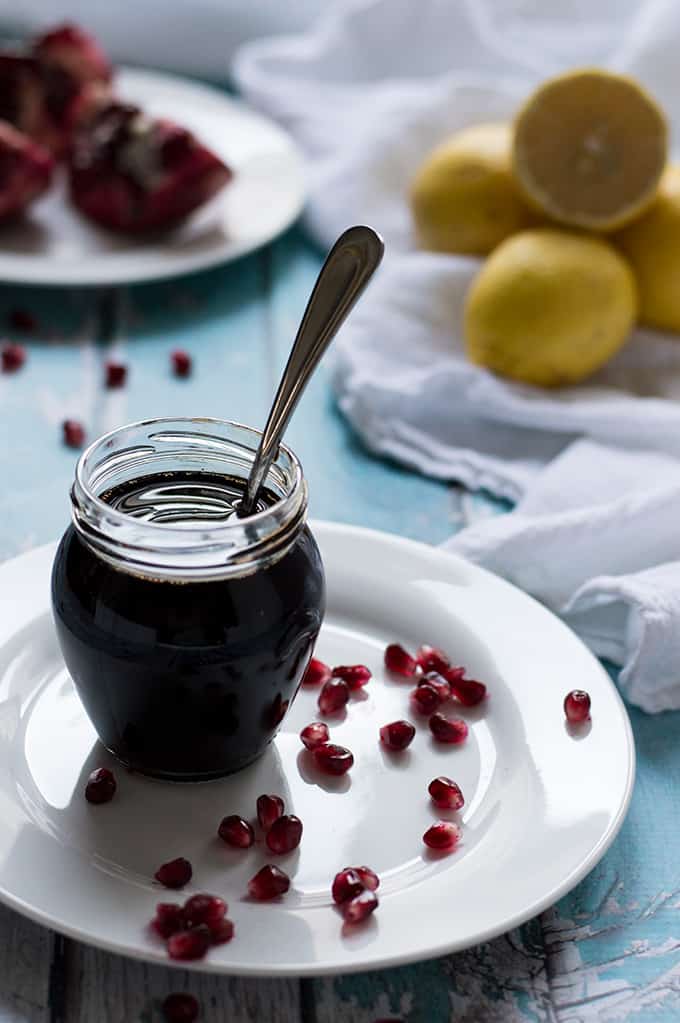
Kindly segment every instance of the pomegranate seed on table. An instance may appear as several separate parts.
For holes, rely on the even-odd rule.
[[[440,808],[445,809],[458,810],[464,806],[464,798],[461,790],[457,783],[445,776],[439,776],[431,781],[428,787],[428,791],[435,805]]]
[[[273,899],[287,892],[290,886],[290,879],[284,872],[274,865],[266,863],[251,880],[248,885],[249,896],[259,901],[265,901]]]
[[[435,688],[427,683],[421,683],[410,693],[410,701],[412,709],[418,714],[427,715],[431,715],[438,707],[442,701],[439,694]]]
[[[330,737],[328,726],[322,722],[313,722],[304,727],[300,733],[300,738],[304,746],[309,750],[313,750],[315,747],[328,742]]]
[[[378,899],[374,892],[369,889],[364,889],[364,891],[345,902],[340,905],[340,909],[345,921],[350,924],[355,924],[363,922],[378,906]]]
[[[81,448],[85,440],[85,432],[83,426],[77,420],[67,419],[62,424],[62,430],[64,443],[71,448]]]
[[[461,666],[455,666],[447,669],[442,673],[444,679],[451,686],[455,685],[463,679],[465,674],[465,668]]]
[[[450,851],[454,849],[458,843],[460,836],[460,827],[454,823],[445,821],[439,821],[432,825],[423,835],[423,841],[429,848],[440,851]]]
[[[166,1023],[195,1023],[198,1017],[200,1008],[197,999],[189,993],[173,993],[166,997],[162,1004],[162,1010]]]
[[[200,925],[204,924],[212,930],[225,916],[228,908],[224,900],[214,895],[198,894],[188,898],[183,907],[182,911],[186,929],[192,929]]]
[[[266,844],[271,851],[278,854],[284,854],[290,852],[300,844],[303,828],[301,820],[296,815],[283,815],[274,821],[266,836]]]
[[[468,726],[462,719],[451,719],[436,711],[429,720],[429,727],[435,739],[442,743],[455,745],[462,743],[467,738],[468,732]]]
[[[127,365],[110,359],[105,366],[105,383],[107,388],[111,389],[121,387],[125,384],[127,376]]]
[[[564,705],[564,712],[568,721],[573,724],[579,724],[584,722],[590,718],[590,713],[591,701],[588,693],[581,690],[573,690],[565,696]]]
[[[265,832],[268,831],[274,822],[284,814],[284,802],[282,798],[277,795],[263,794],[257,798],[256,804],[258,821]]]
[[[337,666],[332,669],[332,677],[341,678],[347,685],[350,690],[357,690],[366,685],[372,676],[370,669],[363,665],[343,665]]]
[[[254,832],[252,827],[248,821],[238,815],[230,815],[223,818],[218,829],[218,835],[225,843],[236,848],[248,848],[254,843]]]
[[[447,701],[451,696],[451,689],[449,683],[444,676],[436,672],[429,672],[419,680],[418,685],[430,685],[437,693],[441,702]]]
[[[340,712],[346,705],[349,699],[350,692],[347,683],[342,679],[333,677],[324,683],[318,698],[318,706],[322,714],[331,715]]]
[[[475,680],[467,679],[460,679],[459,681],[450,683],[451,693],[454,698],[464,706],[471,707],[478,705],[487,697],[487,690],[485,685]]]
[[[11,328],[28,333],[35,331],[37,328],[37,320],[29,311],[18,308],[9,311],[8,316],[8,322]]]
[[[358,874],[354,868],[345,868],[335,876],[332,884],[331,893],[334,902],[338,905],[360,894],[366,887]]]
[[[331,743],[326,743],[314,748],[312,752],[317,767],[325,773],[330,775],[339,776],[350,770],[354,762],[353,754],[347,748]]]
[[[107,768],[99,768],[92,771],[88,778],[85,790],[85,797],[87,801],[93,804],[102,804],[110,801],[115,794],[117,787],[116,779],[112,771]]]
[[[395,751],[403,751],[409,746],[415,735],[415,726],[406,720],[399,720],[380,727],[380,739],[384,746],[390,750]]]
[[[0,350],[0,359],[3,372],[8,373],[14,372],[22,367],[26,360],[26,351],[23,346],[15,343],[5,343]]]
[[[225,944],[233,939],[235,931],[234,923],[229,919],[224,918],[215,925],[210,927],[212,938],[212,944],[216,945]]]
[[[156,872],[154,876],[156,880],[167,888],[176,889],[184,887],[191,879],[193,872],[192,867],[189,861],[183,857],[179,857],[162,865]]]
[[[418,650],[416,654],[416,662],[423,672],[426,673],[433,671],[442,674],[450,667],[450,660],[446,654],[441,649],[427,645],[422,645]]]
[[[191,961],[203,958],[212,944],[212,937],[210,929],[205,925],[200,925],[195,928],[177,932],[168,939],[167,948],[170,958],[177,960]]]
[[[329,680],[332,674],[330,667],[318,659],[312,658],[309,663],[302,680],[302,686],[307,687],[315,687],[321,685]]]
[[[166,939],[181,930],[185,929],[183,909],[179,904],[173,903],[159,903],[156,907],[156,912],[154,917],[151,922],[151,926],[161,938]]]
[[[184,350],[175,350],[170,355],[174,375],[181,378],[184,378],[190,375],[192,370],[192,360],[190,355]]]
[[[351,868],[358,875],[365,887],[372,891],[376,891],[380,884],[379,876],[370,868],[364,865]]]
[[[384,657],[384,663],[387,670],[394,674],[409,678],[415,676],[418,666],[416,661],[400,644],[391,644],[386,647]]]

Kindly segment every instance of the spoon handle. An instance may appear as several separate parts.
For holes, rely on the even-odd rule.
[[[282,435],[309,379],[339,328],[361,294],[381,260],[384,249],[383,241],[375,231],[367,226],[355,226],[346,230],[334,244],[322,267],[310,297],[269,415],[248,481],[247,491],[238,514],[247,515],[254,509],[260,488],[277,453]]]

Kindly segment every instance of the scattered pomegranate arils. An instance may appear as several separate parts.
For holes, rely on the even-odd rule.
[[[460,838],[460,827],[454,823],[445,821],[439,821],[432,825],[423,835],[423,842],[430,848],[440,851],[452,851],[456,846]]]
[[[15,372],[23,366],[26,360],[26,349],[21,345],[12,342],[1,345],[0,354],[0,359],[3,372],[8,373]]]
[[[399,720],[380,727],[380,737],[381,741],[385,747],[393,751],[402,751],[409,746],[415,735],[415,726],[406,720]]]
[[[384,657],[385,668],[391,673],[410,678],[416,674],[418,666],[416,661],[400,644],[391,644],[386,647]]]
[[[166,940],[175,933],[185,928],[183,910],[179,904],[173,903],[159,903],[156,908],[156,913],[151,922],[152,927],[160,937]]]
[[[189,961],[203,958],[212,944],[212,935],[210,929],[205,925],[200,925],[193,929],[180,931],[174,934],[168,939],[167,948],[170,959]]]
[[[173,993],[166,997],[162,1004],[162,1010],[166,1023],[193,1023],[198,1017],[200,1008],[197,999],[189,993]]]
[[[251,879],[248,885],[249,896],[259,901],[271,900],[287,892],[290,886],[290,879],[284,872],[274,865],[267,864]]]
[[[266,844],[271,851],[278,854],[284,854],[290,852],[298,846],[302,836],[303,826],[301,821],[296,815],[283,815],[274,821],[266,836]]]
[[[284,802],[282,798],[277,795],[264,794],[259,796],[256,803],[258,820],[264,831],[268,831],[274,822],[284,814]]]
[[[12,329],[28,333],[34,332],[38,326],[37,321],[31,313],[24,309],[16,308],[9,311],[7,319],[9,324]]]
[[[349,699],[350,692],[347,683],[341,678],[333,677],[324,683],[318,698],[318,707],[322,714],[331,715],[340,712],[346,705]]]
[[[467,679],[462,679],[450,684],[451,692],[453,697],[464,706],[471,707],[478,705],[486,698],[487,690],[485,685],[475,680]]]
[[[111,801],[115,794],[117,787],[116,779],[112,771],[107,768],[98,768],[91,772],[88,778],[85,790],[85,797],[87,801],[93,804],[102,804]]]
[[[434,688],[438,695],[441,703],[447,701],[451,696],[451,691],[449,683],[440,673],[434,672],[429,672],[419,681],[418,685],[422,685],[426,684]]]
[[[366,685],[372,676],[370,669],[363,665],[358,664],[356,665],[345,665],[337,666],[332,669],[332,676],[344,680],[347,684],[350,690],[357,690]]]
[[[444,651],[438,648],[427,645],[422,645],[418,650],[416,654],[416,660],[418,665],[424,673],[433,671],[442,674],[446,671],[450,664],[450,660]]]
[[[419,714],[426,715],[430,715],[437,709],[441,702],[439,694],[434,687],[427,683],[423,683],[418,685],[410,694],[410,701],[412,709]]]
[[[573,690],[565,696],[564,705],[564,711],[568,721],[573,724],[579,724],[584,722],[590,718],[590,713],[591,701],[588,693],[581,690]]]
[[[127,365],[114,361],[108,361],[105,366],[105,383],[107,388],[112,389],[121,387],[125,384],[127,375]]]
[[[214,895],[198,894],[189,898],[185,903],[182,911],[186,929],[192,929],[203,924],[207,925],[212,930],[225,916],[228,908],[224,900]]]
[[[372,891],[376,891],[380,884],[380,880],[377,874],[370,868],[364,865],[351,868],[359,877],[366,888]]]
[[[156,872],[154,876],[156,880],[167,888],[176,889],[184,887],[191,879],[193,872],[190,862],[186,858],[179,857],[162,865]]]
[[[213,945],[225,944],[233,939],[235,931],[234,923],[230,920],[225,918],[221,920],[215,925],[210,927]]]
[[[334,902],[339,905],[360,894],[366,887],[356,871],[352,868],[345,868],[335,876],[332,884],[331,893]]]
[[[354,756],[347,748],[331,743],[326,743],[314,748],[312,752],[317,767],[325,773],[330,775],[339,776],[350,770],[354,762]]]
[[[378,907],[378,899],[374,892],[369,889],[364,889],[364,891],[340,905],[340,909],[346,923],[351,924],[357,924],[363,922]]]
[[[461,666],[455,666],[447,669],[443,673],[443,678],[452,686],[458,683],[464,678],[465,672],[465,668]]]
[[[458,810],[462,808],[464,804],[464,798],[461,790],[457,783],[445,776],[439,776],[431,781],[428,787],[428,791],[435,805],[440,808],[445,809]]]
[[[188,377],[191,373],[192,369],[192,360],[190,355],[186,352],[182,350],[176,350],[172,352],[170,357],[173,370],[175,376],[182,378]]]
[[[83,427],[78,421],[71,419],[67,419],[62,424],[62,430],[64,443],[71,448],[81,448],[85,440],[85,432]]]
[[[250,823],[243,818],[237,815],[230,815],[223,818],[218,828],[218,835],[225,843],[236,848],[248,848],[254,843],[254,832]]]
[[[328,726],[322,722],[313,722],[303,728],[300,734],[300,738],[303,744],[308,750],[312,750],[318,746],[328,742],[330,737]]]
[[[468,732],[468,726],[462,719],[451,719],[436,711],[429,720],[429,727],[435,739],[440,742],[448,744],[460,744],[467,738]]]
[[[332,674],[330,666],[317,659],[312,658],[309,663],[302,680],[302,686],[307,687],[315,687],[321,685],[329,680]]]

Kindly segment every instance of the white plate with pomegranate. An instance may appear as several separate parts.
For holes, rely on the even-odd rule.
[[[128,773],[98,744],[61,660],[49,610],[49,579],[54,547],[44,547],[0,566],[0,899],[44,925],[112,951],[157,962],[169,962],[164,943],[147,928],[157,905],[206,891],[227,900],[236,935],[190,966],[212,972],[263,975],[339,973],[387,966],[438,955],[484,941],[540,912],[572,888],[603,856],[623,822],[634,780],[634,747],[627,715],[615,687],[594,657],[558,619],[510,584],[449,554],[392,535],[319,522],[313,527],[323,555],[328,583],[328,611],[315,654],[330,665],[364,663],[374,675],[340,715],[325,717],[333,741],[353,751],[354,766],[338,779],[319,772],[299,741],[300,729],[318,718],[318,689],[302,688],[268,752],[256,764],[225,780],[203,784],[166,784]],[[429,731],[427,718],[414,716],[408,695],[415,684],[385,671],[384,650],[394,641],[413,651],[424,641],[443,648],[488,688],[488,697],[474,709],[445,704],[444,713],[467,720],[469,737],[458,745],[440,744]],[[259,837],[250,849],[231,849],[215,834],[223,816],[233,814],[254,819],[257,796],[274,792],[303,823],[302,841],[296,851],[276,857]],[[380,875],[379,906],[361,925],[345,925],[329,893],[335,873],[347,866],[366,864]],[[269,861],[290,875],[290,891],[272,903],[247,899],[248,881]],[[185,856],[193,866],[193,881],[181,892],[169,892],[152,879],[160,864]],[[93,806],[83,798],[89,772],[104,765],[115,772],[118,788],[111,802]],[[459,812],[436,809],[427,792],[430,781],[441,774],[457,781],[466,802]],[[389,753],[378,739],[381,726],[404,717],[417,725],[415,738],[404,753]],[[458,823],[461,836],[453,852],[432,852],[423,842],[423,834],[438,818]],[[592,720],[574,729],[565,723],[562,700],[575,687],[589,692]]]
[[[65,179],[61,173],[48,193],[33,204],[23,220],[0,226],[0,281],[36,285],[119,285],[176,276],[230,261],[274,239],[296,219],[304,203],[305,189],[302,158],[291,137],[270,120],[214,88],[173,75],[123,67],[116,72],[116,92],[120,100],[138,105],[153,117],[169,117],[192,132],[233,170],[234,176],[221,192],[178,228],[156,237],[137,238],[100,229],[80,215],[68,201]]]

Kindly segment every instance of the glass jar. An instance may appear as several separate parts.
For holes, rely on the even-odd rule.
[[[254,514],[239,519],[235,509],[252,464],[261,434],[237,423],[210,419],[161,419],[127,425],[100,438],[79,458],[71,494],[73,521],[59,544],[52,575],[53,612],[63,656],[87,712],[103,744],[127,766],[153,776],[181,780],[204,780],[237,771],[258,757],[273,738],[297,690],[317,638],[325,608],[324,573],[318,548],[306,524],[307,488],[298,458],[283,445],[265,480],[262,497]]]

